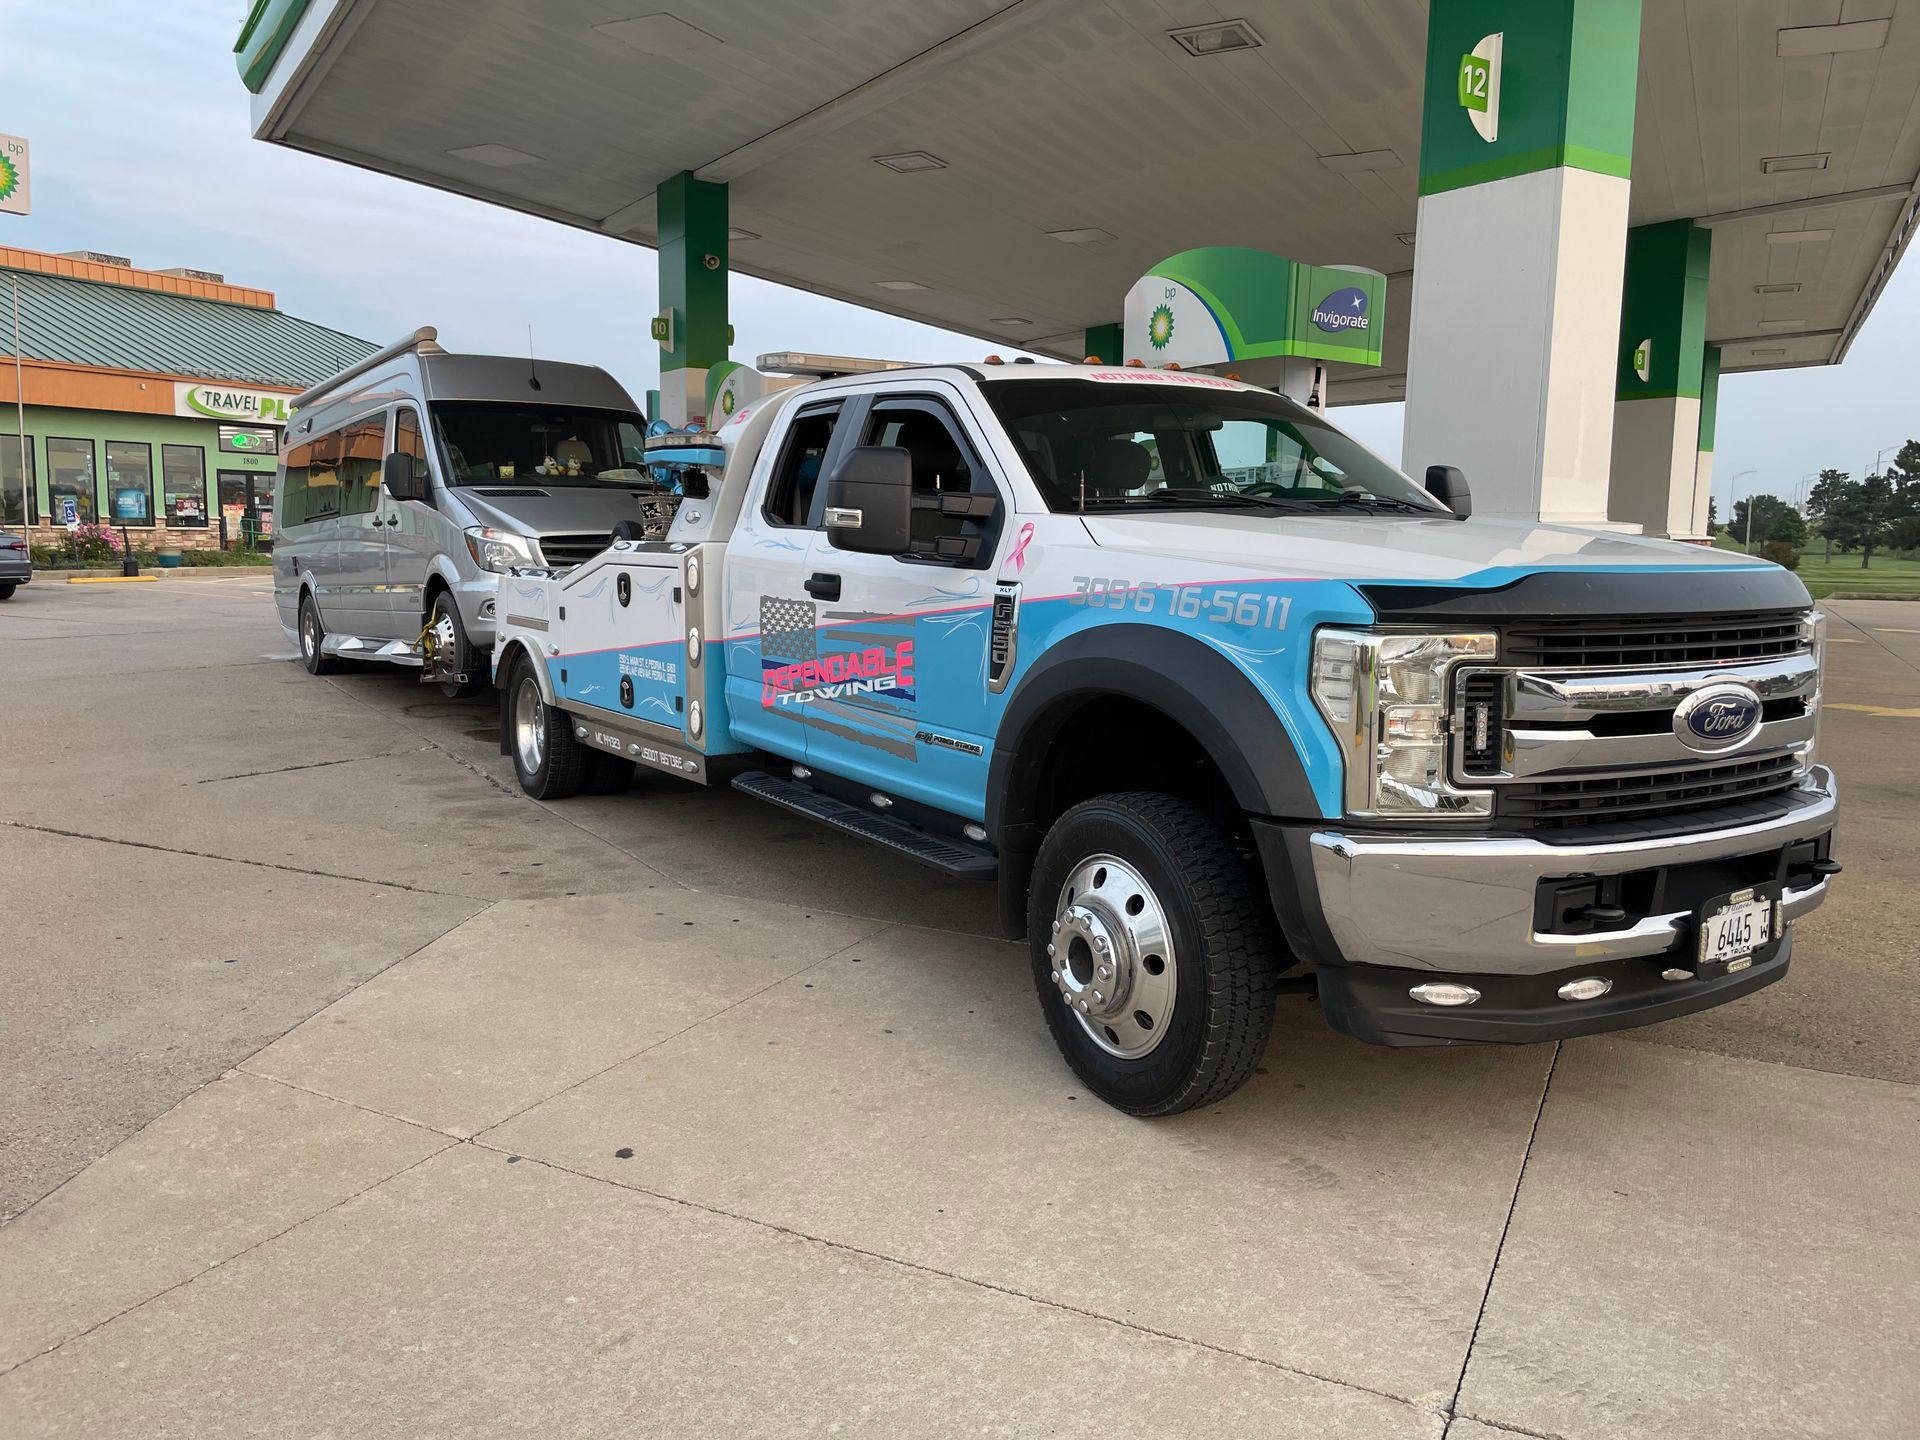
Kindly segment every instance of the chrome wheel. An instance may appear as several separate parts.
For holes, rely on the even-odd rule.
[[[1121,1059],[1139,1059],[1152,1052],[1165,1036],[1174,1010],[1177,971],[1170,927],[1162,902],[1136,869],[1113,855],[1101,854],[1084,860],[1073,870],[1060,892],[1047,948],[1052,979],[1070,1013],[1100,1049]]]
[[[545,708],[536,682],[529,678],[523,678],[515,692],[513,722],[513,737],[517,756],[523,776],[538,775],[544,761],[546,748],[546,725]]]
[[[315,655],[319,645],[318,623],[314,607],[310,601],[302,607],[300,637],[303,657],[310,661]]]
[[[457,648],[457,634],[451,614],[442,606],[436,606],[429,634],[435,660],[443,664],[448,663]]]

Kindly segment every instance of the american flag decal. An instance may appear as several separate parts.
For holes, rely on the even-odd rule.
[[[763,660],[779,660],[785,662],[807,661],[819,657],[816,642],[816,608],[813,602],[762,595],[760,602],[760,629]]]

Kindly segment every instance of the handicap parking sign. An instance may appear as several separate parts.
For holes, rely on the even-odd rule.
[[[77,498],[72,496],[62,496],[61,501],[61,515],[63,525],[70,529],[77,528],[79,521],[77,506]]]

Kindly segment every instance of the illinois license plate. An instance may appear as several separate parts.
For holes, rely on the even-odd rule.
[[[1726,902],[1704,914],[1700,922],[1698,964],[1702,974],[1745,969],[1752,964],[1752,953],[1771,939],[1772,899],[1748,890],[1734,893]]]

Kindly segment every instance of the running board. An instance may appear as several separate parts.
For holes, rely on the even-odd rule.
[[[990,880],[997,874],[997,859],[989,849],[920,829],[892,816],[866,811],[800,783],[763,772],[747,772],[731,781],[736,789],[860,839],[881,846],[957,879]]]

